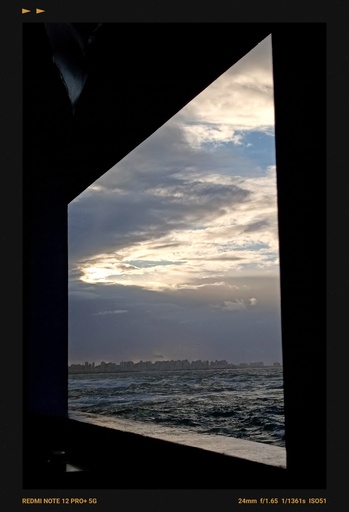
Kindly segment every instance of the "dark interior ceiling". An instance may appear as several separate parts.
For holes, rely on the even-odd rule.
[[[30,24],[23,25],[25,42],[24,50],[24,154],[26,162],[31,162],[30,167],[24,167],[24,193],[33,199],[52,198],[56,193],[68,203],[148,137],[211,83],[271,33],[267,24],[221,24],[217,35],[217,28],[207,24],[79,24]],[[84,87],[73,109],[64,81],[54,58],[63,71],[71,66],[75,69],[75,77]],[[70,31],[71,43],[61,44],[63,28]]]

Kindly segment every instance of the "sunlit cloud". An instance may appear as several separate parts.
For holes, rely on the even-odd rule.
[[[117,251],[97,254],[76,263],[74,270],[81,280],[91,284],[95,283],[137,285],[151,289],[162,289],[187,286],[193,275],[220,272],[231,274],[253,266],[257,269],[268,268],[277,271],[278,261],[278,242],[276,200],[275,167],[270,167],[261,178],[247,178],[210,175],[199,178],[196,172],[187,174],[184,184],[178,179],[176,185],[154,187],[147,191],[144,201],[151,197],[152,204],[158,206],[159,216],[150,218],[151,224],[147,223],[145,216],[135,210],[134,215],[139,215],[139,220],[126,236]]]
[[[178,119],[181,119],[185,127],[185,132],[192,146],[197,147],[205,143],[216,143],[231,142],[237,145],[243,145],[246,133],[252,130],[258,130],[272,135],[274,127],[273,86],[273,80],[270,42],[268,37],[254,49],[249,60],[243,59],[237,63],[222,75],[178,114]]]

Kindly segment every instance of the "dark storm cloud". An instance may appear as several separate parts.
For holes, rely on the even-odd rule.
[[[166,359],[224,358],[233,361],[243,361],[243,352],[251,355],[252,360],[272,361],[277,359],[280,349],[279,311],[275,311],[274,301],[278,294],[278,278],[265,278],[245,280],[241,278],[230,283],[236,285],[234,289],[227,286],[215,296],[212,292],[213,287],[206,287],[198,291],[190,290],[161,293],[142,290],[137,287],[103,286],[95,286],[95,293],[100,297],[83,302],[76,296],[70,300],[70,358],[78,360],[78,353],[84,353],[84,360],[108,360],[115,361],[135,359],[154,359],[153,354],[164,354]],[[127,311],[127,314],[112,314],[113,311]],[[111,313],[97,315],[102,311]],[[233,308],[234,303],[241,306]]]
[[[97,253],[113,252],[141,241],[158,239],[176,228],[185,229],[191,227],[193,223],[203,223],[217,218],[235,205],[242,203],[249,198],[250,192],[243,188],[226,182],[216,174],[215,181],[206,181],[202,172],[202,167],[211,168],[218,172],[220,161],[217,157],[213,160],[212,154],[204,150],[192,150],[186,141],[181,130],[176,126],[166,126],[142,145],[142,151],[136,151],[98,181],[69,206],[69,248],[71,261],[77,258],[87,257]]]
[[[198,170],[201,176],[213,172],[226,173],[231,175],[232,171],[240,171],[236,174],[244,173],[247,169],[250,172],[258,168],[258,164],[254,163],[251,168],[251,161],[244,154],[229,146],[220,147],[219,155],[212,151],[212,146],[194,147],[189,142],[181,116],[173,118],[142,143],[136,149],[117,164],[117,172],[106,172],[96,183],[108,190],[143,190],[151,184],[155,185],[159,180],[166,176],[166,183],[171,184],[171,177],[180,171]]]

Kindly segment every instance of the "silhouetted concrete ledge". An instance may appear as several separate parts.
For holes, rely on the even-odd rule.
[[[164,440],[226,455],[283,468],[286,468],[286,448],[236,438],[216,435],[195,433],[174,427],[165,427],[150,423],[144,423],[92,414],[88,413],[83,414],[82,413],[69,413],[69,418],[75,420],[121,431]]]

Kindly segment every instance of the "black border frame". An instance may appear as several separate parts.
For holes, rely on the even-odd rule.
[[[338,5],[325,6],[315,2],[306,5],[302,2],[279,2],[274,6],[262,6],[259,2],[253,12],[254,20],[250,20],[252,7],[245,2],[242,8],[240,4],[220,10],[216,4],[207,8],[201,4],[190,13],[188,6],[177,16],[168,11],[164,16],[164,5],[159,12],[156,4],[139,8],[131,14],[125,10],[123,18],[130,20],[129,16],[138,17],[146,23],[151,18],[160,22],[169,19],[173,21],[215,21],[225,22],[235,15],[242,21],[314,21],[326,22],[328,30],[328,162],[327,195],[330,212],[327,219],[328,233],[328,274],[327,278],[328,318],[328,344],[327,348],[329,380],[328,389],[329,402],[328,413],[328,484],[326,492],[331,508],[345,502],[345,460],[343,446],[347,437],[342,417],[340,391],[345,384],[344,363],[344,323],[346,308],[346,259],[343,232],[345,225],[347,191],[344,173],[345,126],[347,107],[345,91],[349,90],[345,70],[347,59],[347,37],[346,17]],[[21,294],[22,286],[22,252],[21,155],[19,150],[21,142],[21,26],[24,20],[20,12],[21,6],[11,6],[5,11],[6,20],[2,28],[3,68],[2,95],[5,100],[2,114],[4,151],[2,157],[3,167],[6,171],[3,218],[7,221],[2,233],[3,244],[11,249],[3,253],[5,266],[12,271],[5,274],[5,285],[1,291],[5,308],[5,340],[1,345],[3,360],[16,361],[16,377],[12,366],[8,365],[2,370],[2,390],[4,394],[2,406],[4,420],[1,428],[3,461],[1,503],[12,508],[12,503],[19,504],[24,493],[21,487],[21,389],[21,376],[17,374],[21,358],[22,328],[18,319],[22,310]],[[171,504],[167,492],[152,490],[141,493],[134,492],[134,498],[122,507],[124,511],[148,507],[153,510],[175,509],[191,500],[208,510],[234,510],[236,491],[224,491],[227,500],[220,499],[218,491],[199,492],[194,490],[171,492]],[[45,21],[95,20],[97,16],[105,17],[112,7],[108,3],[98,2],[98,6],[77,1],[68,6],[52,0],[50,6],[45,4],[47,15]],[[105,495],[105,510],[121,506],[120,496],[116,496],[107,504],[109,497]],[[11,396],[8,395],[8,383],[11,383]],[[177,4],[177,13],[182,8]],[[213,501],[207,499],[209,493]]]

